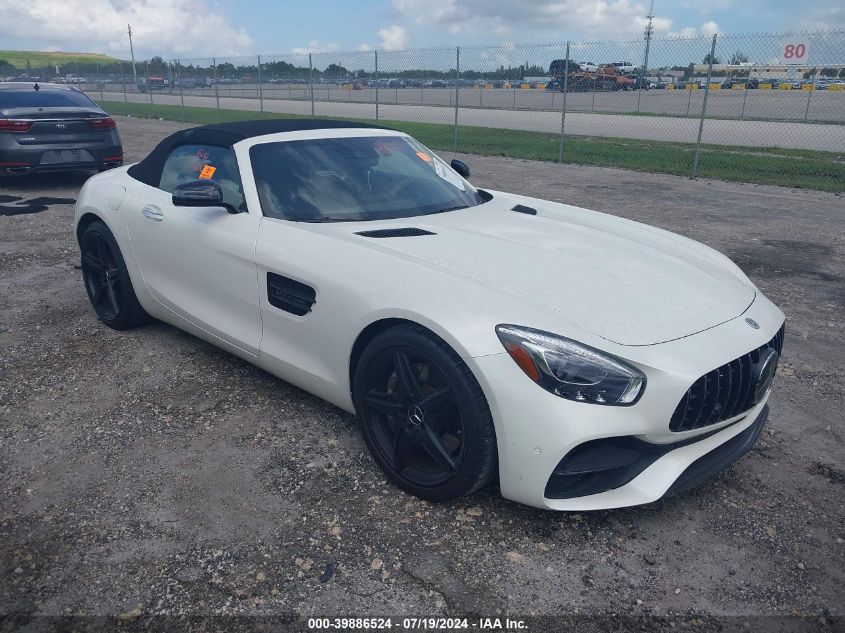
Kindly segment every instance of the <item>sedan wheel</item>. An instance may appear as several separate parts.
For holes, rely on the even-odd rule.
[[[362,354],[355,373],[354,398],[364,437],[374,457],[386,474],[402,488],[420,497],[435,501],[455,499],[470,493],[487,483],[495,469],[496,455],[493,425],[486,399],[467,366],[444,342],[419,327],[408,325],[390,329],[374,339]]]
[[[80,240],[82,273],[88,297],[99,319],[108,326],[117,329],[126,329],[144,324],[150,320],[136,298],[120,249],[108,228],[102,222],[94,221],[85,230]]]

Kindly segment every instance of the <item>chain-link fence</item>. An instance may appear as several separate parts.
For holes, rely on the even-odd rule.
[[[498,155],[840,190],[845,187],[845,30],[824,32],[556,43],[540,45],[506,45],[383,51],[326,52],[267,56],[166,60],[160,57],[116,64],[74,64],[24,71],[29,78],[72,82],[115,113],[161,116],[195,122],[291,115],[377,120],[409,132],[436,149]]]

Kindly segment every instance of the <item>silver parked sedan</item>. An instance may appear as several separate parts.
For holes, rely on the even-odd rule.
[[[51,84],[8,82],[0,84],[0,174],[24,174],[33,172],[79,170],[103,170],[123,165],[122,143],[113,119],[85,94],[73,87]]]

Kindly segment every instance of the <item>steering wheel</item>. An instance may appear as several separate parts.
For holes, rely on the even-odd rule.
[[[319,178],[328,178],[335,179],[347,187],[350,185],[345,177],[333,171],[318,171],[313,174],[310,179],[311,185],[316,185],[315,181]]]

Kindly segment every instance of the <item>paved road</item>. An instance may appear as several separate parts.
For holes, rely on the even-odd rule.
[[[709,116],[720,118],[782,120],[825,123],[845,123],[845,91],[757,90],[711,90],[708,99],[707,111]],[[652,90],[644,92],[611,91],[593,92],[571,92],[567,94],[567,109],[572,111],[618,113],[643,113],[682,116],[695,116],[701,112],[704,90]],[[460,88],[459,102],[468,107],[560,111],[562,93],[542,90]],[[379,101],[384,104],[454,106],[454,88],[380,88]],[[376,103],[376,89],[347,90],[332,84],[314,84],[315,100],[350,103]],[[274,84],[264,83],[261,91],[265,99],[310,100],[308,86],[301,84]],[[257,84],[219,84],[218,90],[221,97],[249,98],[258,99],[259,91]],[[185,96],[214,96],[214,88],[183,88]],[[86,88],[97,95],[100,90],[92,85]],[[113,86],[110,91],[123,91],[119,86]]]
[[[838,152],[845,151],[845,125],[813,123],[712,119],[705,122],[702,139],[704,143],[762,147],[780,147]],[[700,122],[696,118],[574,112],[567,111],[566,134],[695,143]],[[546,111],[460,107],[459,121],[463,125],[553,133],[560,132],[560,112]],[[454,121],[454,109],[431,105],[380,104],[379,115],[383,119],[448,124]],[[337,117],[374,118],[375,106],[369,103],[316,101],[315,108],[316,115]],[[311,102],[302,100],[264,99],[264,109],[271,112],[298,114],[311,114]],[[220,107],[225,108],[259,111],[259,101],[253,98],[220,96]],[[188,106],[215,107],[216,97],[188,95],[183,98]],[[154,103],[180,105],[180,95],[156,93],[152,97]],[[128,94],[128,101],[149,102],[150,94]],[[105,100],[122,101],[125,94],[104,92]],[[98,91],[91,95],[98,98]]]

